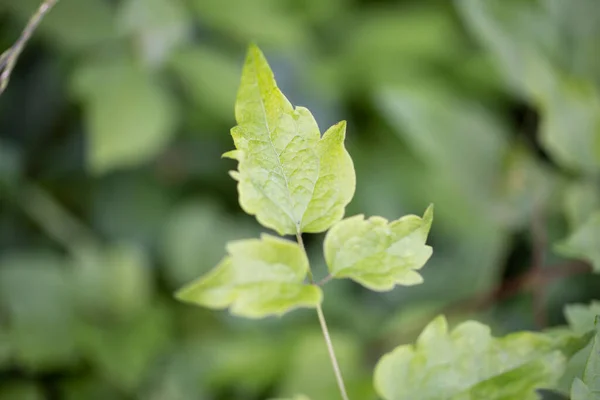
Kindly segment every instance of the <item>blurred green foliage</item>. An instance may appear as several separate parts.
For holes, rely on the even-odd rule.
[[[411,341],[433,316],[450,306],[450,323],[470,317],[489,323],[495,334],[534,327],[541,310],[550,326],[564,322],[563,306],[570,302],[588,303],[600,290],[600,279],[592,275],[574,276],[570,256],[598,265],[598,231],[600,152],[600,8],[595,0],[467,0],[449,1],[335,0],[61,0],[44,21],[22,55],[0,105],[0,399],[261,399],[305,394],[314,400],[336,398],[337,390],[314,314],[310,309],[256,323],[176,303],[171,296],[175,288],[212,268],[224,254],[225,241],[256,236],[260,227],[239,211],[235,182],[226,176],[234,164],[219,157],[233,146],[228,130],[234,125],[233,107],[246,47],[253,40],[265,51],[282,89],[293,103],[309,107],[322,129],[342,119],[348,120],[347,146],[357,171],[357,191],[346,215],[361,213],[395,219],[407,213],[420,214],[427,203],[436,203],[436,224],[430,235],[434,254],[422,273],[426,283],[379,295],[346,280],[328,283],[324,309],[352,399],[376,399],[371,376],[376,359],[399,344]],[[478,296],[535,267],[554,273],[543,265],[565,267],[560,279],[536,281],[543,294],[523,293],[479,307]],[[38,0],[0,0],[0,47],[8,49],[38,5]],[[317,240],[306,239],[317,279],[327,274]],[[586,354],[571,362],[561,392],[568,393],[573,376],[582,376]],[[454,301],[466,299],[469,307],[456,307]]]

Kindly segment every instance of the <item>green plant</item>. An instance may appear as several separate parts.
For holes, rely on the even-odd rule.
[[[253,44],[247,54],[235,108],[238,125],[231,130],[236,149],[223,155],[238,161],[238,169],[229,173],[238,183],[239,202],[244,211],[252,215],[265,227],[275,230],[280,236],[295,235],[296,242],[265,234],[259,239],[238,240],[227,244],[228,255],[210,272],[179,290],[175,296],[182,301],[216,309],[228,308],[233,315],[256,318],[282,314],[299,307],[316,309],[341,396],[344,400],[348,397],[321,306],[323,299],[322,285],[332,278],[349,278],[374,291],[390,291],[397,285],[409,286],[423,283],[419,272],[433,252],[425,243],[433,221],[433,206],[429,207],[422,217],[409,215],[391,222],[379,217],[365,218],[361,215],[341,219],[355,191],[355,175],[352,161],[344,146],[346,123],[341,122],[331,127],[321,136],[315,120],[306,108],[292,106],[277,86],[272,72],[262,52]],[[556,329],[541,333],[526,332],[514,333],[502,338],[492,338],[489,326],[473,321],[465,322],[449,332],[446,319],[440,316],[430,323],[421,334],[415,346],[400,346],[379,361],[374,375],[376,391],[386,400],[537,399],[536,389],[553,387],[563,375],[568,359],[589,342],[590,333],[576,333],[569,329]],[[302,237],[302,233],[318,233],[328,231],[324,241],[324,257],[330,274],[318,283],[309,265]],[[592,352],[583,381],[577,380],[573,387],[574,392],[594,394],[598,354]]]
[[[342,121],[328,129],[322,136],[314,118],[305,107],[293,107],[277,87],[273,74],[260,50],[252,45],[248,51],[236,104],[237,126],[231,130],[236,149],[223,155],[238,161],[238,170],[230,173],[238,182],[239,202],[247,213],[254,215],[263,226],[274,230],[281,235],[295,235],[297,243],[265,234],[259,239],[232,241],[227,247],[228,254],[214,270],[180,290],[176,296],[181,300],[212,308],[230,308],[231,314],[252,318],[283,314],[295,308],[304,307],[316,309],[342,398],[348,398],[321,306],[323,294],[311,271],[302,238],[302,233],[317,233],[329,230],[324,243],[325,258],[332,278],[351,278],[372,290],[388,291],[398,284],[411,285],[421,283],[422,279],[418,272],[433,252],[425,243],[433,219],[433,207],[428,208],[423,218],[412,215],[390,222],[377,216],[367,220],[361,215],[342,220],[346,206],[353,197],[355,189],[355,175],[352,161],[344,146],[346,123]]]

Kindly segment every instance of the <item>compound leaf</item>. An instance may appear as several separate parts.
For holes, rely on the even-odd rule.
[[[583,376],[583,380],[576,378],[571,389],[571,396],[572,400],[600,400],[600,317],[596,317],[596,334],[594,338],[592,349],[589,356]]]
[[[230,242],[227,247],[228,255],[209,273],[181,289],[176,295],[180,300],[215,309],[223,309],[229,307],[231,314],[251,318],[260,318],[270,315],[281,315],[292,309],[302,307],[316,307],[322,300],[322,292],[319,287],[303,283],[308,271],[309,264],[306,255],[297,243],[264,234],[258,239],[249,239]]]
[[[589,339],[568,333],[547,334],[527,332],[514,333],[501,338],[492,338],[489,327],[474,321],[466,321],[449,333],[447,322],[443,316],[439,316],[427,326],[418,338],[416,345],[402,345],[381,358],[375,370],[375,385],[379,394],[386,400],[418,399],[423,400],[531,400],[538,399],[535,389],[549,388],[556,384],[565,369],[566,358],[585,345]]]
[[[423,218],[413,215],[407,215],[395,221],[389,222],[381,217],[372,217],[365,220],[363,214],[348,218],[334,225],[327,234],[324,245],[325,258],[331,275],[337,278],[349,278],[372,290],[379,291],[389,291],[396,285],[413,285],[422,283],[423,279],[416,270],[420,269],[430,257],[432,253],[432,248],[425,244],[433,218],[433,205],[425,211]]]
[[[241,207],[249,214],[254,215],[261,224],[276,231],[282,235],[303,232],[323,232],[343,217],[345,208],[355,193],[355,175],[352,161],[344,146],[346,123],[342,121],[328,129],[321,138],[319,128],[311,113],[304,107],[293,107],[277,86],[272,72],[264,56],[256,46],[251,46],[248,52],[237,97],[235,112],[238,125],[231,130],[236,149],[223,155],[239,161],[238,170],[231,173],[238,182],[239,199]]]
[[[600,211],[596,211],[590,215],[590,217],[565,240],[557,245],[557,250],[566,256],[580,258],[591,263],[595,272],[600,272],[600,239]]]

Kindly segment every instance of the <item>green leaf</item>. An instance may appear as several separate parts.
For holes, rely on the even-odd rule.
[[[565,306],[565,316],[571,329],[580,334],[584,334],[593,330],[595,317],[600,314],[600,301],[592,301],[589,305],[583,304],[569,304]]]
[[[252,221],[233,219],[215,204],[205,201],[191,201],[176,208],[164,223],[164,230],[161,250],[166,268],[164,272],[170,283],[178,287],[212,268],[222,257],[223,248],[228,241],[256,235],[258,226]]]
[[[600,316],[596,316],[596,334],[594,338],[593,345],[584,371],[583,380],[576,378],[571,389],[571,396],[572,400],[600,400]]]
[[[127,0],[120,5],[118,22],[122,31],[133,36],[136,41],[137,48],[146,61],[154,65],[160,65],[173,49],[184,41],[190,33],[191,23],[188,13],[181,0]]]
[[[130,61],[117,61],[117,62],[93,64],[82,68],[75,76],[74,87],[76,94],[83,99],[86,125],[88,132],[88,166],[93,173],[102,174],[112,170],[132,167],[149,161],[159,154],[169,141],[175,130],[176,120],[176,111],[168,93],[156,81],[149,71]]]
[[[63,49],[70,51],[84,51],[100,44],[106,44],[118,37],[113,22],[114,18],[111,4],[101,1],[60,0],[60,6],[54,7],[39,26],[39,35],[45,38]],[[39,0],[21,0],[19,1],[6,1],[9,11],[25,23],[33,14],[40,4]]]
[[[239,161],[238,170],[231,174],[238,182],[240,206],[248,213],[254,215],[261,224],[276,231],[282,235],[303,232],[323,232],[343,217],[346,206],[353,197],[355,189],[355,175],[352,161],[344,146],[346,123],[342,121],[328,129],[321,138],[318,126],[310,112],[302,107],[294,108],[277,87],[273,74],[262,53],[256,46],[251,46],[245,62],[235,110],[238,125],[231,130],[236,149],[223,155]]]
[[[303,284],[309,268],[307,256],[299,245],[294,242],[263,234],[260,239],[250,239],[231,242],[226,246],[229,254],[212,271],[178,291],[176,297],[180,300],[215,309],[223,309],[229,307],[231,314],[251,318],[260,318],[270,315],[282,315],[292,309],[300,307],[316,307],[322,300],[322,291],[318,286]]]
[[[72,282],[65,268],[67,262],[54,254],[34,251],[24,253],[4,254],[0,262],[0,304],[6,325],[2,327],[2,358],[9,355],[14,365],[29,371],[45,371],[73,365],[78,360],[73,335],[74,316],[71,293]]]
[[[565,240],[556,246],[557,251],[569,257],[579,258],[591,263],[595,272],[600,272],[600,211],[596,211],[590,215],[587,221],[583,224]]]
[[[516,90],[539,108],[541,116],[540,142],[556,160],[568,168],[594,173],[600,169],[600,94],[593,81],[568,69],[580,61],[581,57],[566,56],[574,48],[589,48],[589,44],[572,43],[573,39],[558,29],[560,25],[551,20],[548,11],[535,2],[510,2],[494,0],[483,1],[473,0],[461,0],[457,2],[460,12],[481,41],[495,58],[507,82],[513,85]],[[583,37],[589,38],[595,35],[588,29]],[[570,5],[572,10],[581,6]],[[567,48],[561,47],[568,42]],[[573,26],[571,21],[567,26]]]
[[[331,275],[337,278],[349,278],[372,290],[379,291],[391,291],[395,285],[415,285],[423,282],[421,275],[416,271],[423,267],[432,254],[432,248],[425,244],[433,218],[433,205],[425,211],[423,218],[413,215],[407,215],[395,221],[389,222],[381,217],[372,217],[366,220],[360,215],[348,218],[334,225],[327,234],[324,245],[325,258]]]
[[[159,303],[132,318],[116,324],[102,326],[84,323],[80,325],[78,332],[78,341],[83,357],[104,378],[113,385],[130,393],[135,391],[151,369],[153,364],[163,352],[171,347],[170,339],[173,335],[172,311],[163,305]]]
[[[564,203],[565,213],[571,226],[575,228],[585,223],[594,210],[600,209],[600,192],[598,186],[592,181],[577,181],[579,182],[571,183],[566,189]]]
[[[514,333],[501,338],[492,338],[489,327],[474,321],[466,321],[449,333],[446,318],[439,316],[427,326],[418,338],[416,345],[402,345],[381,358],[375,369],[375,385],[379,394],[386,400],[418,399],[423,400],[474,400],[478,399],[495,400],[538,400],[535,390],[539,388],[551,388],[562,375],[567,357],[587,343],[588,338],[575,337],[569,332],[550,334],[524,332]]]

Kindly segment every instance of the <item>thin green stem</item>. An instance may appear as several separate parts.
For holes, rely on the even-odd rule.
[[[30,19],[20,36],[13,46],[0,55],[0,95],[3,92],[8,84],[12,71],[15,66],[18,59],[26,44],[44,17],[59,0],[45,0],[40,6],[35,14]]]
[[[304,244],[301,233],[299,231],[296,235],[297,241],[304,253],[306,254],[306,250]],[[311,270],[309,266],[308,273],[308,277],[311,284],[315,284],[314,278]]]
[[[320,303],[316,308],[318,317],[324,338],[334,373],[341,396],[343,400],[349,400],[339,365],[335,353],[322,308]],[[296,235],[297,240],[305,255],[306,251],[300,231]],[[309,266],[308,275],[311,284],[316,285],[311,271]]]
[[[341,396],[343,400],[349,400],[339,365],[334,351],[333,344],[330,337],[325,318],[320,303],[316,309],[323,334],[327,347],[329,355],[332,365]]]

